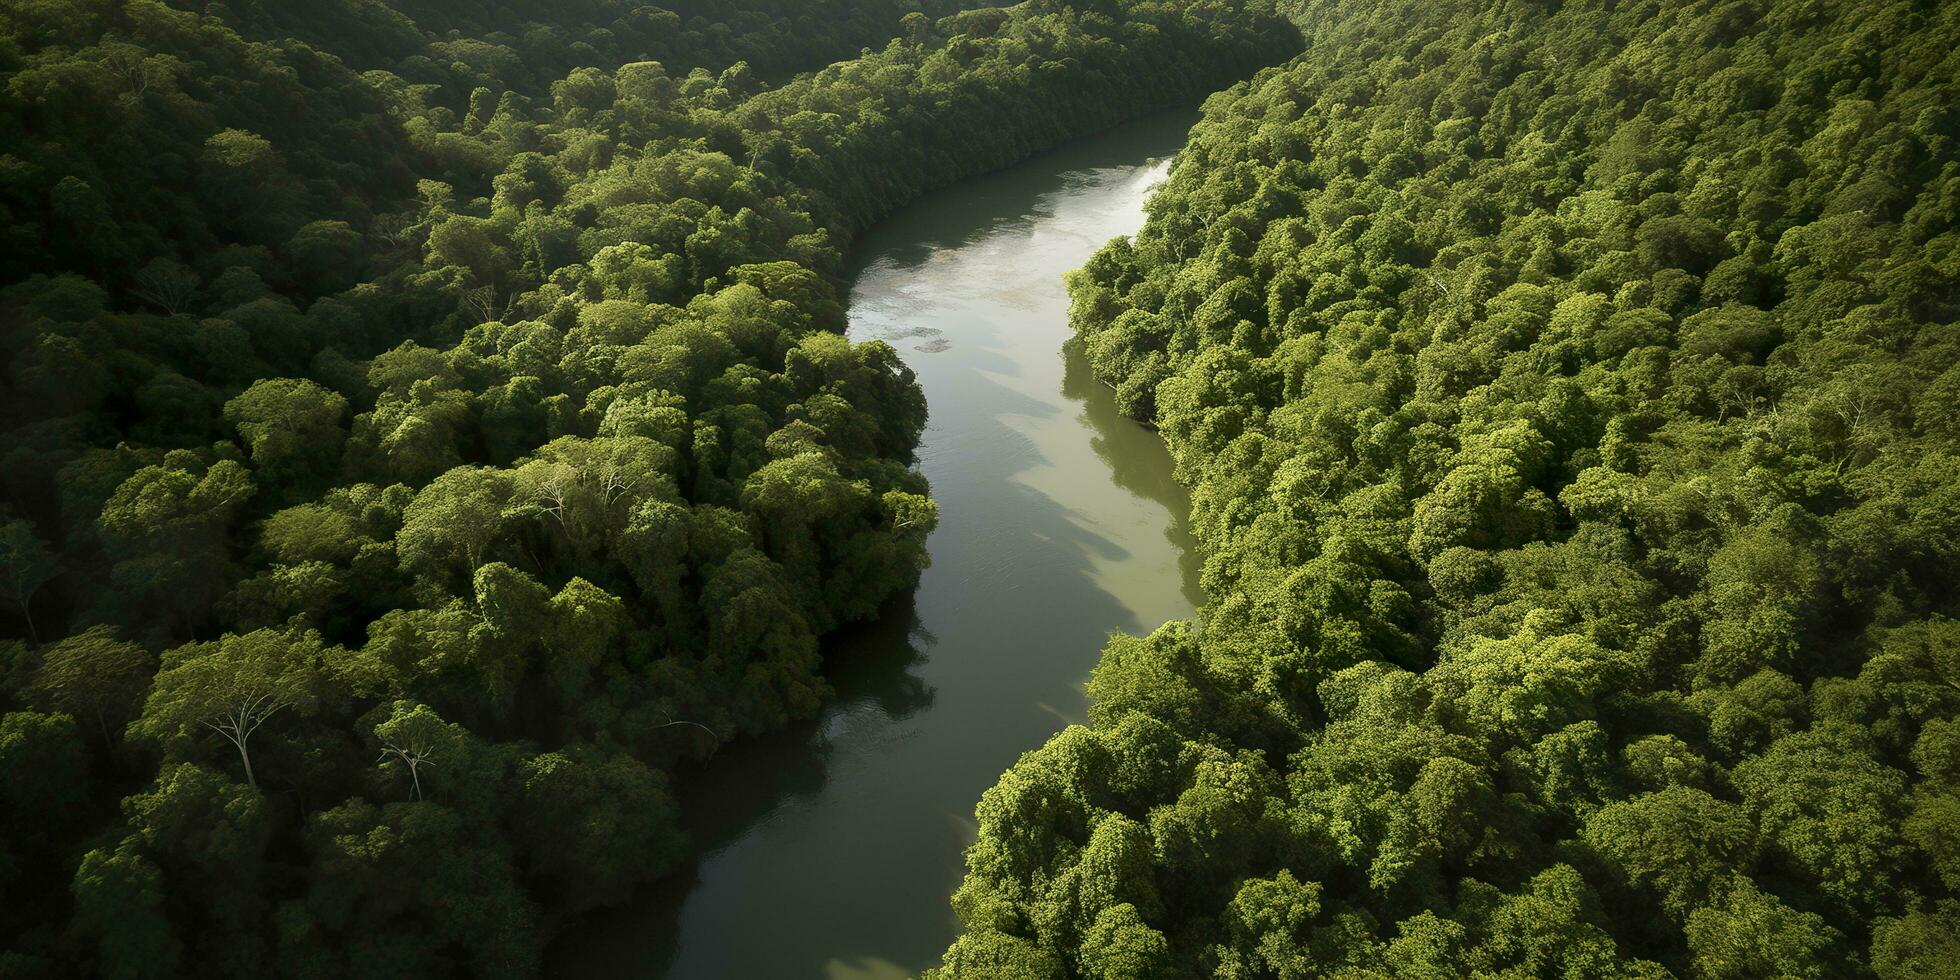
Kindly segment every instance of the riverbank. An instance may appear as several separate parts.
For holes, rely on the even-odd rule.
[[[956,929],[947,901],[959,878],[975,798],[1016,758],[1083,714],[1081,685],[1106,634],[1191,614],[1197,573],[1183,519],[1189,507],[1158,437],[1122,417],[1078,357],[1065,357],[1067,297],[1060,277],[1111,237],[1140,227],[1143,200],[1184,138],[1191,112],[1158,115],[925,198],[864,236],[848,292],[851,339],[890,342],[918,374],[932,413],[918,457],[942,510],[941,526],[926,544],[933,561],[911,602],[898,602],[876,623],[840,632],[826,643],[826,673],[837,695],[816,721],[776,736],[730,746],[684,784],[685,824],[701,843],[693,866],[624,907],[572,922],[548,952],[547,970],[559,976],[902,976],[931,965]],[[766,922],[768,944],[741,940]]]

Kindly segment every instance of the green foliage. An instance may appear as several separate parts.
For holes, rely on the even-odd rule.
[[[1199,976],[1928,977],[1950,973],[1960,869],[1960,636],[1955,635],[1956,266],[1960,7],[1911,3],[1294,3],[1307,52],[1212,99],[1136,237],[1113,241],[1070,279],[1077,342],[1126,412],[1158,427],[1191,494],[1207,601],[1199,620],[1112,639],[1090,681],[1092,722],[1027,755],[984,796],[944,975],[985,975],[1007,963]],[[1126,903],[1083,926],[1058,912],[1087,840],[1109,813],[1136,821],[1152,859],[1124,872]],[[1117,780],[1103,757],[1121,743],[1137,775]]]
[[[281,470],[300,471],[279,482],[302,483],[330,474],[336,470],[345,433],[341,422],[348,400],[309,381],[292,379],[258,381],[224,405],[223,417],[238,430],[242,443],[256,466],[278,480]]]
[[[71,888],[76,908],[71,928],[77,938],[90,947],[92,965],[104,975],[136,978],[169,977],[176,970],[183,952],[165,912],[165,896],[161,871],[140,854],[135,838],[126,838],[118,847],[93,849],[82,857]]]
[[[87,796],[90,760],[72,716],[20,711],[0,715],[0,764],[9,775],[0,791],[0,830],[5,830],[4,843],[0,843],[0,887],[10,896],[48,870],[46,866],[59,860],[61,849],[72,843],[77,828],[49,818],[84,805]]]
[[[63,713],[95,727],[106,746],[115,744],[116,736],[135,715],[149,689],[156,666],[155,658],[139,644],[119,640],[113,627],[97,626],[72,635],[38,650],[38,663],[21,691],[22,699],[38,710]]]
[[[190,752],[190,744],[207,739],[208,731],[216,731],[237,750],[247,781],[256,784],[249,748],[251,736],[275,716],[285,713],[303,718],[317,713],[333,692],[323,668],[324,649],[317,634],[284,634],[262,629],[241,636],[229,634],[217,641],[189,644],[166,652],[140,716],[131,727],[131,734],[159,743],[170,756]]]
[[[461,4],[441,2],[195,3],[15,4],[0,18],[0,372],[0,710],[7,712],[6,753],[36,767],[0,808],[10,838],[0,856],[2,962],[109,975],[526,975],[548,925],[585,906],[620,900],[687,854],[667,770],[815,713],[825,692],[818,639],[916,583],[938,514],[913,463],[927,408],[912,373],[888,344],[846,340],[838,288],[851,238],[919,194],[1220,86],[1292,51],[1296,39],[1262,2],[1147,0],[975,10],[984,0],[770,0]],[[1169,941],[1110,908],[1160,909],[1134,876],[1147,855],[1135,822],[1110,826],[1083,872],[1065,928],[1101,937],[1105,973],[1163,961]],[[1016,974],[1039,965],[1003,945],[974,955]],[[47,833],[23,827],[44,802],[73,814]]]

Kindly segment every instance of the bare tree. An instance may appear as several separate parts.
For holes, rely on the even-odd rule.
[[[391,757],[398,759],[408,770],[412,781],[411,798],[419,802],[423,797],[418,771],[424,766],[434,767],[435,763],[431,757],[434,751],[434,747],[423,740],[412,737],[405,737],[395,741],[383,741],[381,760]]]
[[[608,507],[634,489],[639,481],[635,479],[628,479],[617,462],[608,462],[600,469],[598,485],[604,502]]]
[[[554,468],[551,478],[540,483],[536,489],[537,501],[540,509],[555,518],[563,530],[566,526],[566,517],[568,498],[564,467]]]
[[[482,322],[501,322],[508,313],[509,303],[498,304],[497,291],[493,286],[484,285],[465,290],[463,297],[466,305],[477,314]]]

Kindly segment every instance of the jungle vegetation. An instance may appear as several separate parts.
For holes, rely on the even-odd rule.
[[[910,460],[926,417],[922,392],[890,346],[845,340],[836,277],[853,234],[920,193],[1179,100],[1195,100],[1297,50],[1297,33],[1254,0],[1036,0],[1011,8],[895,0],[454,3],[442,0],[20,0],[0,10],[0,684],[0,976],[527,976],[552,922],[669,871],[685,855],[669,773],[724,742],[811,715],[824,695],[817,639],[915,584],[936,510]]]
[[[1089,684],[1093,718],[1025,756],[982,800],[944,977],[1704,977],[1951,977],[1960,958],[1960,205],[1960,5],[1919,0],[1575,0],[1571,3],[1313,0],[1295,5],[1306,52],[1213,98],[1139,235],[1113,241],[1072,279],[1076,338],[1129,415],[1159,427],[1193,496],[1207,602],[1197,619],[1111,640]]]

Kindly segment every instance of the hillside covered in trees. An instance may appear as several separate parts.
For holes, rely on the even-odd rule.
[[[983,799],[946,977],[1952,977],[1960,958],[1960,239],[1960,4],[1895,0],[1582,0],[1565,4],[1311,0],[1297,9],[1307,52],[1213,98],[1139,235],[1112,243],[1072,280],[1078,341],[1130,415],[1159,427],[1193,496],[1207,602],[1198,619],[1111,640],[1091,681],[1092,718],[1023,758]]]
[[[1198,97],[1297,51],[1297,33],[1249,0],[1038,1],[1011,8],[891,0],[515,3],[36,0],[0,8],[0,588],[0,976],[526,976],[555,917],[619,898],[684,855],[667,771],[732,739],[811,715],[824,694],[816,639],[915,583],[936,511],[910,461],[926,416],[922,394],[889,345],[846,341],[835,279],[852,235],[916,195],[1169,103]]]

